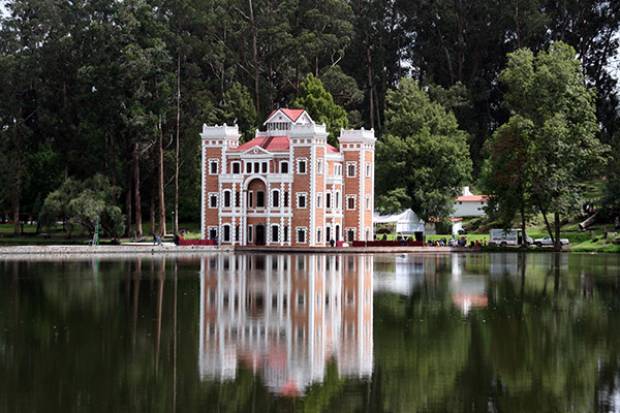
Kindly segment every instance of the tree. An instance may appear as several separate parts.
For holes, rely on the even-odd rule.
[[[79,181],[69,178],[56,190],[50,193],[46,198],[43,205],[40,218],[44,225],[49,227],[60,220],[71,225],[77,225],[85,229],[90,235],[94,234],[97,222],[100,223],[105,233],[115,238],[121,236],[124,231],[124,216],[117,204],[120,193],[120,188],[111,184],[108,178],[101,175],[97,175],[84,181]]]
[[[389,198],[393,199],[395,194],[405,194],[410,200],[409,205],[400,205],[404,207],[410,207],[425,221],[447,217],[451,211],[453,201],[470,178],[472,166],[467,146],[467,134],[459,129],[454,115],[439,104],[430,100],[429,96],[420,87],[417,81],[410,79],[402,79],[398,88],[388,92],[386,112],[386,133],[377,145],[377,183],[376,188],[380,208],[394,209],[394,205],[380,205]]]
[[[604,204],[607,211],[607,215],[611,217],[620,217],[620,133],[617,133],[612,142],[612,156],[607,171],[607,182],[605,190],[605,195]]]
[[[325,124],[329,133],[329,142],[333,145],[337,144],[336,138],[339,134],[341,128],[346,128],[348,124],[348,119],[346,111],[335,103],[333,97],[324,87],[320,79],[311,74],[309,74],[301,85],[299,94],[296,99],[292,102],[292,106],[305,109],[308,112],[315,122]]]
[[[541,51],[535,56],[530,50],[522,49],[510,54],[507,67],[501,74],[500,79],[506,88],[505,101],[513,116],[518,116],[511,124],[526,123],[531,146],[526,152],[530,167],[525,169],[531,172],[531,188],[529,196],[544,216],[547,227],[557,249],[561,249],[560,236],[561,216],[574,211],[578,203],[583,181],[597,172],[597,167],[604,163],[606,148],[596,137],[598,130],[594,105],[595,93],[586,86],[580,63],[573,48],[565,43],[559,42],[552,45],[548,51]],[[547,211],[554,215],[554,227],[553,232],[547,220]]]
[[[535,168],[530,161],[530,153],[534,135],[534,123],[530,120],[516,115],[505,124],[498,128],[489,142],[489,157],[483,169],[482,176],[486,193],[490,195],[488,211],[491,215],[498,219],[505,229],[510,228],[517,214],[520,215],[522,232],[526,235],[526,228],[527,218],[532,209],[531,203],[532,173],[531,168]],[[523,246],[527,246],[527,236],[522,237]]]

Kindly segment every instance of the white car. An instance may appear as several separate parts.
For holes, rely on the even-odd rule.
[[[549,237],[545,237],[543,238],[539,238],[534,240],[534,245],[535,245],[539,247],[548,246],[554,246],[553,240]],[[562,246],[565,246],[569,244],[569,240],[565,238],[560,238],[560,242]]]

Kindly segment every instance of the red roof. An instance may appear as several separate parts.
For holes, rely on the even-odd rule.
[[[327,151],[333,153],[339,153],[339,150],[335,147],[329,144],[327,144]]]
[[[281,108],[273,111],[272,111],[268,117],[268,120],[275,113],[279,110],[292,120],[294,122],[296,122],[303,113],[306,110],[302,109],[297,109]]]
[[[457,201],[462,202],[481,202],[489,200],[487,195],[462,195],[457,198]]]
[[[270,152],[285,152],[289,151],[289,144],[290,144],[288,136],[269,136],[267,137],[257,137],[248,142],[245,143],[236,148],[232,149],[231,152],[243,152],[249,149],[257,146],[262,148]]]

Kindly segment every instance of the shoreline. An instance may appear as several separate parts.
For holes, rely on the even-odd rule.
[[[508,252],[547,253],[553,253],[553,250],[542,250],[498,249],[451,247],[398,247],[342,247],[338,248],[326,247],[263,247],[249,246],[243,247],[223,246],[178,246],[172,243],[166,243],[160,246],[142,243],[132,243],[134,244],[89,246],[81,245],[32,245],[0,247],[0,258],[46,256],[56,257],[71,256],[114,256],[125,255],[129,256],[180,255],[194,255],[225,252],[230,253],[273,254],[278,253],[301,254],[403,254],[407,253],[426,254],[481,253],[504,253]],[[582,253],[578,251],[565,250],[561,252]],[[592,254],[598,252],[582,252]]]
[[[0,247],[0,258],[16,256],[75,256],[126,255],[199,254],[223,252],[256,253],[329,254],[361,254],[370,253],[374,254],[381,253],[391,254],[406,253],[431,253],[480,252],[480,249],[445,247],[343,247],[339,248],[323,247],[238,247],[226,246],[222,247],[208,246],[178,246],[171,243],[166,243],[161,246],[157,246],[146,244],[134,244],[113,246],[103,245],[98,246],[70,245],[46,245],[16,246]]]

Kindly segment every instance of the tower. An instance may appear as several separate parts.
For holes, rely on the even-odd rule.
[[[219,233],[221,214],[221,203],[219,197],[222,192],[221,182],[218,175],[227,173],[227,150],[238,147],[240,134],[237,125],[232,126],[224,125],[209,126],[203,125],[201,136],[201,174],[202,178],[201,187],[202,191],[201,198],[201,238],[205,239],[209,233],[215,236],[210,236],[209,239],[215,239],[219,237]],[[214,202],[218,205],[218,209],[210,209],[206,206]],[[217,226],[213,225],[207,228],[207,222],[211,223],[220,222]]]
[[[345,239],[349,242],[353,240],[369,241],[374,239],[373,221],[374,199],[374,178],[375,142],[374,129],[367,130],[363,129],[351,130],[342,129],[339,138],[340,150],[343,155],[344,171],[343,175],[344,189],[344,223]]]

